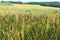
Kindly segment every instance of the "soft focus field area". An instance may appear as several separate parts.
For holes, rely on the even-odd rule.
[[[6,5],[1,5],[0,3],[0,40],[60,40],[60,8],[49,7],[37,5],[32,5],[24,4],[20,4]]]

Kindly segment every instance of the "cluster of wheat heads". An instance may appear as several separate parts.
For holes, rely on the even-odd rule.
[[[0,15],[0,40],[60,40],[60,15],[56,14],[55,15],[51,15],[37,14],[27,13],[25,14],[21,14],[15,15],[17,14],[10,14],[12,15],[8,14],[4,15],[5,16]]]
[[[55,10],[55,9],[52,9],[52,8],[40,7],[38,6],[36,7],[36,6],[31,6],[31,5],[29,6],[28,4],[26,7],[25,5],[22,6],[22,5],[16,5],[16,6],[5,6],[5,7],[4,6],[0,6],[0,40],[60,40],[60,14],[59,13],[60,13],[60,10],[58,9]],[[20,6],[18,7],[18,6]],[[19,7],[21,7],[19,8]]]

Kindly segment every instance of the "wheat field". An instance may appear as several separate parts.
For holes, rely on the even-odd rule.
[[[42,6],[38,5],[34,5],[22,4],[14,4],[12,5],[8,5],[10,6],[4,5],[0,5],[0,40],[60,40],[60,8],[50,7]]]

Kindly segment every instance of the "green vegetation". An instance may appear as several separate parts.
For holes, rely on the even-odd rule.
[[[19,2],[9,1],[1,1],[1,3],[8,3],[19,4],[24,4],[22,2],[18,1]]]
[[[33,4],[37,5],[46,6],[56,7],[60,7],[60,2],[28,2],[24,3],[20,1],[15,2],[13,1],[1,1],[2,4],[2,2],[8,5],[12,4],[10,3],[17,4]]]
[[[3,2],[1,3],[0,4],[2,6],[10,6],[14,4],[7,2]]]
[[[49,7],[45,7],[37,5],[27,5],[23,4],[25,5],[20,4],[16,4],[12,6],[0,6],[0,40],[60,40],[60,9],[58,8]]]
[[[17,4],[32,4],[36,5],[47,6],[56,7],[60,7],[60,2],[28,2],[24,3],[19,1],[16,2],[12,1],[1,1],[1,3],[4,3],[6,5]]]
[[[25,4],[35,4],[43,6],[49,6],[56,7],[60,7],[60,2],[29,2]]]

